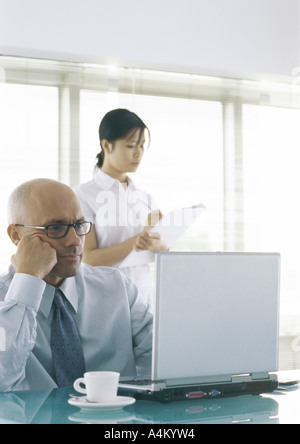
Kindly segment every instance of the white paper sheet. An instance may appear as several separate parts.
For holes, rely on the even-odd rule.
[[[161,219],[150,231],[150,233],[159,233],[169,247],[170,247],[183,235],[186,230],[200,215],[205,209],[203,203],[195,206],[172,211]],[[146,250],[148,251],[137,252],[134,250],[120,263],[119,268],[123,268],[128,267],[146,264],[154,261],[155,257],[155,252]]]

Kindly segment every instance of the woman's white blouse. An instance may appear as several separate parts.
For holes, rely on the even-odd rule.
[[[126,188],[117,180],[106,174],[99,169],[93,179],[88,182],[75,187],[74,191],[80,200],[87,221],[93,222],[95,229],[98,246],[99,249],[110,247],[123,242],[132,237],[142,232],[147,223],[148,215],[150,213],[158,208],[151,196],[141,190],[137,189],[133,181],[129,179],[128,187]],[[154,286],[153,279],[148,265],[140,265],[135,267],[121,268],[121,271],[129,277],[138,287],[149,305],[153,305]],[[119,268],[120,262],[114,264],[114,268]]]

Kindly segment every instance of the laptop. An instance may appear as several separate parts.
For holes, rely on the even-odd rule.
[[[157,253],[156,260],[156,298],[154,324],[152,374],[150,380],[121,381],[118,393],[142,399],[150,399],[165,402],[204,398],[216,398],[226,396],[269,393],[278,388],[278,381],[275,373],[278,369],[279,325],[280,254],[266,253]]]

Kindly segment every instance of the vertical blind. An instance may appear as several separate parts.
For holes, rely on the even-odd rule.
[[[300,84],[269,81],[240,80],[110,66],[67,63],[7,57],[0,57],[0,199],[4,209],[11,191],[23,181],[42,176],[58,179],[72,186],[91,179],[99,150],[98,126],[105,113],[116,107],[125,107],[139,114],[151,131],[151,142],[139,171],[132,177],[139,187],[153,195],[163,211],[203,202],[208,209],[174,246],[173,250],[196,251],[273,251],[282,253],[281,324],[280,368],[298,368],[300,343],[300,278],[298,263],[300,212],[296,201],[297,191],[300,187],[300,177],[298,173],[300,137]],[[4,272],[14,250],[6,236],[6,212],[2,211],[0,217],[0,264]]]

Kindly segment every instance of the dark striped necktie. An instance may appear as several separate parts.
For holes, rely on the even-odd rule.
[[[85,372],[85,365],[83,352],[80,337],[75,322],[73,318],[67,309],[65,298],[61,290],[56,290],[53,303],[54,309],[54,313],[51,328],[51,347],[53,364],[58,387],[71,387],[76,379],[83,376]]]

